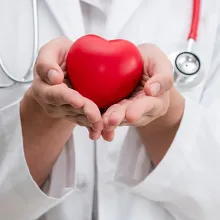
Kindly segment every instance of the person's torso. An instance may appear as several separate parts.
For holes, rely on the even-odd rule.
[[[137,45],[144,43],[154,43],[168,54],[178,51],[185,51],[187,46],[187,36],[189,31],[191,19],[192,4],[191,0],[178,1],[174,0],[156,1],[148,0],[133,0],[129,2],[124,0],[112,0],[113,3],[104,7],[103,11],[97,8],[91,8],[88,3],[81,3],[81,10],[85,13],[89,10],[89,16],[84,15],[84,19],[82,19],[80,11],[80,3],[76,0],[42,0],[38,1],[39,23],[39,45],[41,46],[57,36],[66,35],[73,41],[82,35],[88,33],[96,33],[108,39],[119,38],[123,38],[131,41]],[[106,143],[102,139],[97,142],[97,156],[99,180],[99,214],[100,220],[105,219],[113,220],[121,219],[134,220],[141,219],[154,220],[173,219],[159,204],[160,203],[139,196],[131,189],[112,184],[112,180],[113,176],[116,172],[119,155],[123,141],[126,136],[127,132],[125,128],[119,128],[116,132],[116,139],[111,143]],[[32,58],[32,52],[34,44],[33,39],[33,20],[32,9],[30,0],[19,0],[19,3],[12,0],[2,0],[0,10],[0,24],[2,28],[0,32],[0,55],[3,60],[10,71],[18,77],[22,77],[30,63]],[[76,183],[78,190],[64,202],[49,212],[42,218],[46,220],[70,220],[74,219],[81,220],[91,219],[94,176],[94,143],[87,138],[87,133],[86,129],[79,127],[74,132],[76,146],[75,151],[78,182]],[[205,72],[207,78],[209,73],[218,22],[217,19],[217,0],[212,0],[212,4],[207,0],[202,2],[201,23],[200,21],[198,40],[195,51],[199,56],[202,62],[202,67]],[[29,85],[17,84],[10,88],[0,88],[0,109],[22,97],[25,91]],[[205,79],[201,86],[189,92],[184,94],[199,102],[202,95]],[[10,82],[0,69],[0,84]],[[107,6],[110,9],[107,17],[105,12]],[[83,22],[87,22],[85,27],[83,27]],[[100,20],[104,20],[99,25]],[[127,155],[132,154],[132,151]]]

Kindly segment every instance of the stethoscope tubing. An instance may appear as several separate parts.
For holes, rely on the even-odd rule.
[[[1,57],[0,58],[0,66],[7,77],[13,81],[7,84],[0,84],[0,88],[5,88],[13,86],[16,83],[28,83],[33,81],[33,72],[36,59],[38,53],[39,45],[39,34],[38,17],[37,0],[32,0],[33,16],[33,20],[34,38],[34,45],[32,58],[31,63],[28,69],[24,75],[25,76],[19,79],[12,74],[10,72],[4,63]],[[32,75],[27,79],[25,78],[29,75]]]
[[[199,58],[193,51],[194,46],[196,43],[198,35],[199,23],[200,19],[201,7],[201,0],[193,0],[192,15],[191,20],[191,24],[187,40],[187,47],[186,51],[182,51],[181,53],[178,53],[174,59],[174,64],[173,62],[174,68],[175,81],[174,84],[179,88],[190,89],[200,84],[201,80],[202,73],[200,73],[201,67],[201,62]],[[194,62],[192,67],[190,62]],[[190,67],[194,69],[189,69]]]
[[[39,36],[38,17],[37,0],[32,0],[33,12],[33,18],[34,38],[34,46],[32,60],[31,64],[28,69],[24,76],[25,77],[20,78],[20,79],[16,77],[12,74],[8,70],[1,57],[0,58],[0,66],[8,78],[9,78],[14,82],[11,82],[7,84],[1,85],[0,83],[0,88],[4,88],[9,87],[15,84],[16,83],[28,83],[32,81],[33,81],[33,75],[31,75],[33,72],[34,66],[38,51],[39,43]],[[199,22],[201,9],[200,8],[201,4],[201,0],[193,0],[193,6],[192,15],[191,26],[188,37],[188,46],[187,51],[191,53],[193,46],[195,43],[197,39]],[[28,75],[32,76],[27,79],[26,79]]]
[[[198,29],[200,17],[201,7],[201,0],[193,0],[193,8],[192,15],[191,26],[190,31],[188,36],[188,40],[192,39],[192,40],[196,41],[197,39],[198,33]]]

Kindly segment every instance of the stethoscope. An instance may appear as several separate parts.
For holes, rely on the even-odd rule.
[[[195,45],[197,38],[199,22],[200,17],[201,5],[201,1],[199,0],[193,0],[193,7],[191,25],[190,31],[188,37],[188,46],[186,51],[179,53],[174,53],[169,57],[172,61],[174,68],[174,77],[175,85],[179,88],[188,90],[199,85],[202,80],[204,76],[204,74],[201,70],[201,62],[199,58],[193,51],[193,46]]]
[[[0,88],[7,88],[12,86],[16,83],[28,83],[33,81],[33,71],[35,63],[36,58],[38,53],[39,43],[38,39],[39,35],[38,18],[37,0],[32,0],[33,16],[33,20],[34,38],[34,44],[33,53],[31,63],[27,71],[24,75],[24,77],[20,78],[15,77],[8,69],[4,63],[1,57],[0,58],[0,66],[3,71],[5,74],[10,80],[11,81],[7,84],[0,84]]]
[[[179,53],[174,53],[169,57],[172,61],[174,68],[174,75],[175,83],[177,87],[185,89],[189,89],[198,85],[199,85],[204,75],[201,70],[201,64],[200,60],[197,55],[193,51],[193,47],[197,39],[197,35],[200,15],[200,10],[201,0],[193,0],[193,6],[191,26],[188,38],[188,47],[186,51]],[[0,66],[5,74],[12,81],[7,84],[0,84],[0,88],[6,88],[11,86],[17,83],[28,83],[33,81],[33,70],[38,51],[39,42],[38,41],[39,28],[38,25],[38,17],[37,0],[32,0],[33,14],[34,43],[33,55],[32,59],[31,64],[27,71],[22,78],[18,78],[13,75],[7,68],[4,63],[0,56]]]

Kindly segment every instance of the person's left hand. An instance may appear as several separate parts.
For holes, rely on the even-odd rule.
[[[114,129],[118,126],[125,126],[132,125],[138,127],[145,126],[156,119],[166,114],[167,111],[170,105],[170,96],[169,92],[173,86],[173,68],[171,63],[167,57],[159,48],[152,44],[143,44],[138,47],[143,59],[144,66],[143,71],[143,75],[141,80],[132,94],[130,98],[122,100],[122,101],[108,108],[106,112],[103,115],[104,125],[104,129],[102,133],[103,138],[108,141],[112,141],[114,137]]]

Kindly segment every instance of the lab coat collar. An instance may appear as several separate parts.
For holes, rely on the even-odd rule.
[[[83,17],[80,6],[80,0],[45,0],[48,6],[61,28],[63,32],[66,36],[72,40],[75,40],[85,34],[85,30],[83,21]],[[128,21],[140,4],[142,0],[113,0],[108,16],[106,27],[104,33],[104,37],[109,39],[113,39],[117,37],[120,31]]]
[[[142,1],[143,0],[113,0],[112,5],[109,12],[104,36],[111,39],[117,38],[117,37],[119,33],[123,28],[124,26],[129,20],[133,14],[140,5]]]
[[[82,13],[81,11],[80,4],[79,0],[45,0],[50,10],[63,32],[65,36],[74,41],[80,37],[85,34],[85,30],[84,26]]]

